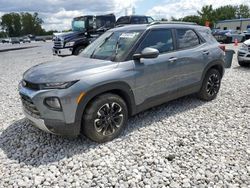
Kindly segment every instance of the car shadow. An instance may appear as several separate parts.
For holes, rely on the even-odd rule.
[[[3,130],[0,136],[0,147],[9,159],[17,161],[19,163],[23,163],[27,165],[36,166],[44,165],[62,160],[66,158],[70,158],[75,155],[89,152],[92,149],[101,147],[107,143],[98,144],[89,140],[84,136],[80,136],[76,138],[67,138],[46,133],[34,127],[24,118],[13,123]],[[194,96],[188,96],[164,104],[141,113],[129,119],[127,128],[125,130],[118,138],[113,140],[114,144],[118,144],[122,141],[127,139],[130,137],[130,133],[143,127],[151,126],[155,122],[174,115],[197,107],[206,103],[201,101]]]

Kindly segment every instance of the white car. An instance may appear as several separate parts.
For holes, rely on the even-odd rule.
[[[238,62],[240,66],[243,66],[250,65],[250,39],[245,41],[244,41],[238,51],[237,58],[238,56]]]

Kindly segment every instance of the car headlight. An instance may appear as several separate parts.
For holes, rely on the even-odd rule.
[[[40,89],[64,89],[68,88],[77,82],[78,80],[77,81],[65,82],[58,82],[48,83],[42,84],[40,85]]]
[[[248,51],[248,46],[247,45],[243,43],[240,48],[240,50],[247,51]]]
[[[65,47],[69,47],[74,46],[74,43],[76,42],[67,42],[66,44],[65,42]]]

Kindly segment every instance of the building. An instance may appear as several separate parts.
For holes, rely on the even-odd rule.
[[[221,29],[224,30],[232,29],[233,30],[238,30],[242,32],[246,30],[248,29],[246,28],[250,28],[250,18],[242,18],[238,19],[224,20],[219,21],[215,24],[215,28]]]

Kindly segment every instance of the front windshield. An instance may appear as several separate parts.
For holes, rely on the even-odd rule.
[[[85,29],[85,22],[82,18],[82,20],[73,20],[72,23],[72,31],[84,31]]]
[[[143,32],[139,31],[117,31],[113,32],[109,31],[102,35],[91,44],[87,47],[85,49],[82,53],[81,55],[85,57],[100,59],[106,60],[110,60],[114,61],[116,59],[120,59],[124,57],[126,55],[133,45],[137,40],[141,34]]]

